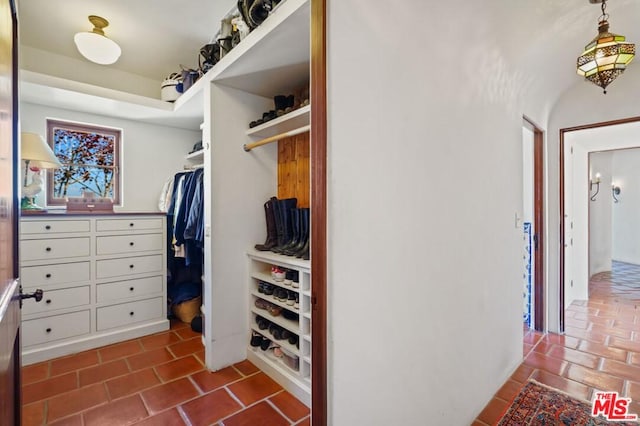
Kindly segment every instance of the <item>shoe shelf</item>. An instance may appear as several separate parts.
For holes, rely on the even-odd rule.
[[[293,287],[292,285],[287,285],[282,281],[277,281],[271,277],[270,273],[259,271],[255,271],[250,275],[254,278],[261,281],[266,282],[275,286],[298,293],[300,293],[300,288]],[[263,297],[262,295],[258,297]]]
[[[298,322],[293,320],[289,320],[285,318],[281,315],[277,316],[273,316],[268,313],[268,311],[254,307],[250,310],[254,315],[259,315],[275,324],[288,330],[288,331],[298,335],[300,335],[300,328]],[[255,318],[252,318],[252,321],[255,322]]]
[[[299,309],[295,309],[295,307],[277,299],[271,295],[266,295],[257,291],[252,291],[251,294],[257,298],[260,298],[272,304],[280,307],[294,313],[299,315]]]
[[[247,254],[249,263],[248,280],[250,311],[248,341],[252,332],[257,332],[289,353],[296,357],[298,369],[293,368],[285,361],[285,357],[279,358],[274,355],[272,349],[264,351],[259,347],[248,345],[247,354],[248,359],[306,404],[310,406],[311,370],[311,328],[310,305],[311,277],[309,261],[299,259],[273,253],[250,250]],[[295,293],[299,296],[299,305],[298,309],[282,301],[278,300],[272,295],[266,295],[258,291],[259,280]],[[268,329],[260,330],[255,321],[257,314],[269,321],[297,335],[299,348],[289,343],[288,339],[276,340],[271,334]],[[283,281],[275,281],[271,275],[271,266],[277,266],[298,272],[299,288],[295,288],[290,285],[285,285]],[[255,302],[258,298],[298,315],[298,320],[291,320],[284,318],[282,314],[275,316],[270,315],[268,311],[256,307]],[[286,359],[291,362],[291,358]]]
[[[185,158],[187,160],[194,161],[198,160],[202,161],[204,154],[204,150],[200,150],[186,155]]]
[[[300,356],[300,350],[296,346],[289,343],[287,339],[276,340],[268,330],[260,330],[257,325],[252,325],[251,330],[271,340],[278,345],[297,356]]]
[[[274,119],[250,129],[246,132],[247,135],[253,137],[266,138],[293,130],[310,124],[310,104],[290,112]]]

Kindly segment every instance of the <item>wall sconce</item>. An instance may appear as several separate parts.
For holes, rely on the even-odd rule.
[[[616,195],[619,195],[621,191],[621,188],[614,183],[613,185],[612,183],[612,196],[614,200],[615,203],[618,203],[619,201]]]
[[[599,186],[601,181],[601,177],[600,173],[596,173],[595,178],[590,179],[590,192],[593,191],[593,187],[596,186],[596,188],[595,193],[592,194],[590,198],[591,201],[596,201],[596,196],[599,192]]]

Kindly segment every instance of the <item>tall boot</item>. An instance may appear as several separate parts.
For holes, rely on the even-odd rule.
[[[288,211],[290,218],[289,222],[291,231],[291,237],[282,247],[278,247],[276,252],[282,254],[283,254],[294,246],[298,244],[300,236],[299,237],[300,223],[300,209],[295,208]]]
[[[299,232],[299,236],[298,240],[296,244],[289,247],[284,253],[289,256],[293,256],[304,247],[305,243],[308,238],[309,214],[309,208],[300,208],[300,216],[299,225],[300,227]]]
[[[271,248],[271,251],[276,253],[290,241],[291,237],[290,214],[290,210],[296,207],[297,202],[297,198],[290,198],[276,201],[277,207],[275,210],[276,214],[277,242],[277,246]]]
[[[310,222],[310,211],[311,210],[307,209],[305,217],[306,237],[304,240],[304,244],[298,248],[296,252],[291,254],[299,258],[308,259],[308,255],[310,246],[311,233]]]
[[[277,235],[276,222],[274,208],[274,204],[277,199],[276,197],[273,197],[265,203],[264,206],[266,223],[267,231],[267,235],[266,240],[264,244],[256,244],[254,249],[261,251],[268,251],[277,244]]]

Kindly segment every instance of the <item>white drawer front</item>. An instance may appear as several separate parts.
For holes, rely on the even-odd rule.
[[[97,310],[97,330],[103,330],[123,326],[130,324],[161,318],[163,313],[162,297],[157,298],[99,308]]]
[[[158,217],[159,218],[147,218],[117,219],[98,219],[96,222],[96,227],[98,232],[107,231],[116,231],[139,230],[162,230],[162,218]]]
[[[35,240],[22,240],[20,243],[20,253],[21,259],[25,261],[55,259],[77,257],[90,256],[90,237],[79,237],[77,238],[43,239]]]
[[[24,286],[49,285],[62,284],[77,282],[90,281],[90,262],[85,262],[66,263],[62,264],[60,263],[48,265],[24,267],[20,268],[21,281]]]
[[[90,319],[90,310],[83,311],[60,315],[37,319],[23,321],[21,326],[23,343],[25,347],[62,339],[89,333],[91,328]]]
[[[131,234],[133,235],[105,236],[97,237],[97,255],[112,254],[116,254],[134,252],[162,250],[163,248],[163,241],[162,234]]]
[[[56,233],[79,232],[90,232],[90,220],[36,220],[32,221],[22,220],[20,226],[20,232],[23,234],[43,234]]]
[[[90,289],[88,285],[79,287],[51,290],[44,290],[43,299],[38,303],[33,299],[29,299],[24,302],[22,310],[23,314],[26,315],[47,312],[60,309],[69,308],[77,306],[88,305],[90,302]],[[36,290],[36,287],[24,289],[25,293],[30,293]]]
[[[140,256],[134,257],[102,260],[96,261],[96,273],[98,279],[130,275],[135,274],[156,272],[163,273],[163,260],[162,255],[152,255],[150,256]]]
[[[151,277],[103,284],[97,284],[97,302],[99,303],[116,300],[120,300],[138,296],[155,294],[163,292],[163,280],[162,276]]]

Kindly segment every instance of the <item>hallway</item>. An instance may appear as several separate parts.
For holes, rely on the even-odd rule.
[[[593,389],[615,391],[632,399],[630,411],[640,415],[640,308],[640,266],[613,261],[612,271],[599,273],[593,276],[589,284],[590,301],[574,302],[565,312],[565,335],[548,334],[544,336],[540,333],[527,331],[524,338],[524,361],[496,394],[474,422],[474,426],[493,425],[498,421],[529,378],[558,389],[578,399],[590,401]]]

